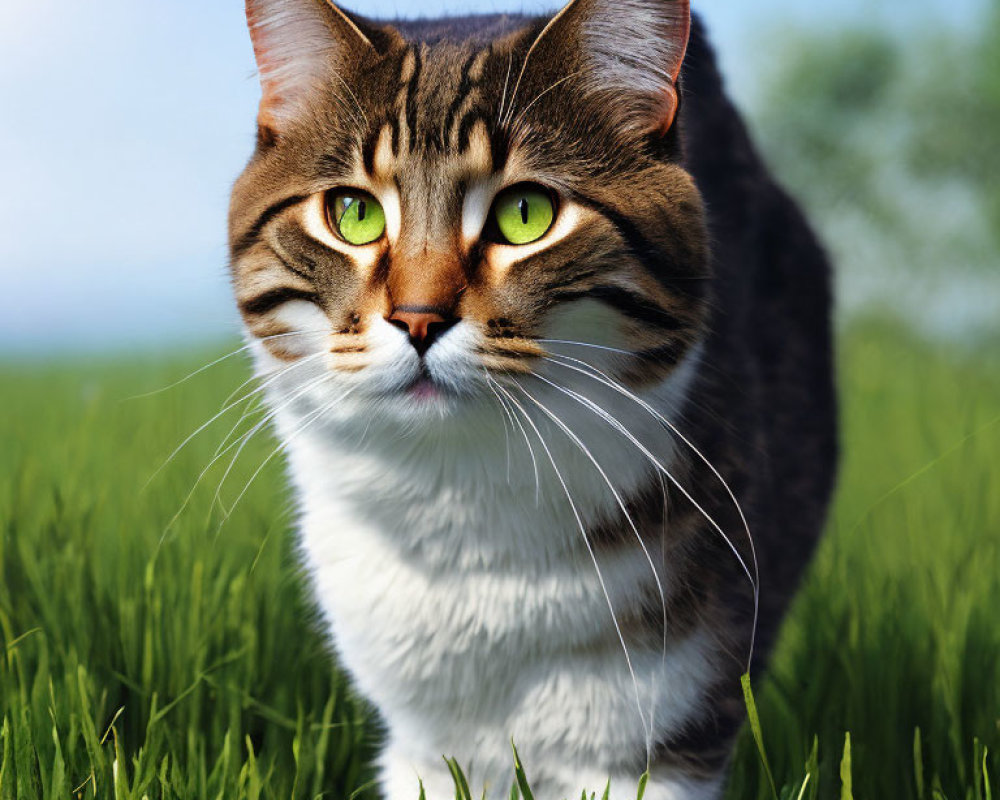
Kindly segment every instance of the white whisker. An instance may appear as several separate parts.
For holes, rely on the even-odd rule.
[[[651,452],[648,448],[617,420],[588,398],[570,390],[565,391],[577,401],[586,406],[620,432],[642,452],[656,468],[664,474],[667,478],[699,512],[702,516],[723,538],[738,561],[750,581],[752,586],[756,585],[755,579],[745,561],[733,542],[712,517],[706,511]]]
[[[536,339],[535,341],[542,344],[560,344],[577,346],[605,351],[623,355],[632,356],[639,355],[634,351],[630,351],[607,346],[568,340],[546,339]]]
[[[237,421],[230,430],[220,442],[212,456],[219,454],[223,449],[227,447],[231,438],[245,421],[253,415],[263,411],[267,408],[259,403],[260,395],[250,398]]]
[[[666,484],[661,473],[656,472],[660,488],[660,492],[662,500],[661,509],[661,527],[659,540],[660,546],[660,564],[666,564],[667,560],[666,544],[668,532],[667,527],[668,494]],[[662,630],[661,657],[661,674],[666,674],[667,664],[668,630],[668,622],[665,610],[664,623]],[[657,705],[655,692],[651,702],[650,721],[650,727],[655,730],[655,712]],[[647,762],[647,773],[650,767]]]
[[[560,13],[550,20],[534,40],[526,53],[520,69],[516,83],[515,83],[506,117],[503,121],[503,127],[507,127],[514,112],[518,92],[529,62],[536,48],[539,44],[547,35],[550,30],[561,15]]]
[[[234,398],[238,396],[250,385],[259,380],[259,375],[253,374],[245,380],[226,397],[220,405],[220,409],[226,407],[229,403],[233,402]],[[246,400],[249,395],[243,398]]]
[[[363,129],[370,127],[369,120],[356,95],[347,82],[343,77],[335,72],[330,74],[342,83],[341,84],[348,93],[355,107],[360,114],[360,119],[353,113],[354,109],[348,108],[356,124]]]
[[[508,60],[508,65],[500,102],[497,120],[498,124],[501,123],[504,115],[504,110],[513,60],[513,52],[510,52]]]
[[[759,618],[759,565],[755,545],[748,521],[742,508],[731,487],[711,461],[672,423],[646,401],[631,392],[594,365],[576,358],[556,354],[555,358],[546,358],[551,362],[596,380],[636,403],[666,427],[694,452],[720,482],[735,507],[745,531],[750,549],[753,566],[753,575],[751,579],[754,598],[754,608],[748,664],[748,672],[752,662]],[[592,373],[562,362],[569,361],[584,366]]]
[[[247,483],[231,505],[229,511],[225,514],[218,527],[217,532],[224,526],[242,499],[262,472],[274,457],[287,451],[293,442],[303,433],[320,417],[331,410],[355,390],[349,389],[336,398],[307,415],[300,426],[283,440],[264,460],[249,479]]]
[[[121,402],[127,402],[135,400],[149,398],[168,391],[184,384],[213,367],[218,365],[254,347],[254,343],[249,343],[195,370],[184,377],[164,387],[144,393],[124,398]],[[278,334],[258,339],[262,341],[291,336],[299,336],[314,333],[323,333],[319,331],[297,331],[289,333]]]
[[[522,119],[539,100],[562,84],[582,74],[582,71],[577,71],[564,76],[556,81],[546,89],[539,93],[526,107],[522,109],[514,119],[510,121],[509,127],[514,130]]]
[[[221,493],[224,485],[244,448],[255,435],[282,411],[289,407],[302,397],[332,378],[332,375],[328,373],[309,383],[272,410],[267,414],[253,427],[249,433],[243,436],[240,444],[233,456],[218,485],[209,508],[209,515],[217,503],[226,514],[227,512],[221,500]]]
[[[603,468],[580,438],[553,412],[532,395],[519,383],[515,381],[522,392],[568,436],[593,465],[607,485],[641,548],[654,578],[661,604],[662,621],[665,631],[668,624],[665,589],[652,557],[623,499]],[[652,719],[647,730],[647,768],[652,755]],[[536,375],[535,377],[556,389],[564,392],[569,391],[544,378]],[[664,638],[664,659],[666,650],[666,638]]]
[[[644,732],[650,736],[642,706],[637,677],[632,662],[607,586],[592,544],[589,539],[584,523],[561,472],[556,463],[551,451],[531,417],[515,397],[498,383],[497,389],[506,396],[521,413],[525,420],[534,431],[537,438],[545,451],[566,496],[590,557],[595,569],[601,589],[610,612],[613,624],[623,651],[635,692],[637,709]],[[524,388],[514,380],[515,385],[524,393],[528,395]]]
[[[207,465],[202,470],[179,508],[172,517],[165,528],[161,538],[161,542],[182,514],[189,504],[201,482],[214,465],[229,452],[239,445],[241,451],[249,440],[281,411],[308,391],[320,385],[331,376],[325,375],[310,383],[302,390],[290,398],[284,403],[267,413],[263,419],[251,430],[235,440],[230,445],[215,454]],[[238,456],[239,450],[230,465],[230,469]],[[230,474],[227,469],[226,475]]]
[[[490,377],[487,372],[487,384],[507,411],[513,421],[521,431],[531,459],[535,483],[535,503],[537,508],[540,502],[540,479],[537,461],[534,450],[526,431],[523,425],[520,421],[508,408],[504,402],[502,397],[497,390],[502,388],[495,380]]]
[[[147,480],[143,488],[144,491],[152,482],[194,438],[210,426],[223,415],[254,395],[259,394],[292,369],[310,362],[314,359],[326,355],[326,353],[318,353],[306,357],[270,376],[267,381],[247,395],[229,404],[187,437],[168,457]]]
[[[502,411],[505,436],[506,462],[507,484],[510,485],[511,479],[511,459],[510,438],[509,433],[513,428],[512,418],[509,410],[491,384],[491,379],[488,373],[484,368],[485,381],[487,386],[496,399],[498,404]]]

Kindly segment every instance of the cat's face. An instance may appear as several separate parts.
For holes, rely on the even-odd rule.
[[[688,33],[687,4],[664,1],[618,3],[578,0],[552,22],[492,23],[496,36],[415,45],[391,28],[359,21],[321,0],[251,0],[247,7],[264,87],[257,152],[234,189],[231,218],[232,272],[240,310],[267,371],[287,368],[285,380],[333,400],[349,395],[381,413],[406,417],[447,413],[493,393],[493,382],[544,372],[553,353],[585,359],[634,384],[662,380],[700,336],[707,274],[701,199],[679,161],[676,82]]]

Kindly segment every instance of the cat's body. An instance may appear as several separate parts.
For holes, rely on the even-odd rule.
[[[338,13],[321,19],[343,50],[356,32],[391,65],[370,75],[390,110],[381,125],[360,81],[326,113],[314,104],[282,119],[291,89],[268,86],[273,29],[258,22],[269,3],[249,5],[265,82],[261,143],[234,196],[233,244],[236,285],[298,493],[304,554],[342,662],[383,715],[388,733],[380,777],[387,800],[416,800],[419,776],[431,800],[455,793],[442,756],[453,756],[470,773],[473,795],[508,796],[513,737],[539,800],[558,800],[612,784],[612,798],[629,797],[648,765],[650,800],[717,797],[733,736],[743,717],[737,692],[753,638],[755,559],[759,562],[760,614],[754,659],[760,664],[822,526],[836,453],[826,261],[792,202],[771,182],[727,99],[700,31],[693,35],[684,68],[680,117],[640,97],[627,112],[669,116],[663,131],[622,134],[621,151],[606,137],[627,123],[613,113],[578,114],[565,175],[551,157],[524,165],[516,153],[551,148],[552,116],[577,114],[579,96],[561,97],[556,81],[524,79],[525,55],[560,62],[544,36],[584,37],[603,3],[580,0],[545,30],[547,19],[488,17],[397,26],[410,43]],[[473,245],[498,185],[489,176],[514,164],[517,179],[559,188],[557,215],[538,245]],[[313,194],[354,182],[362,169],[386,211],[384,239],[355,248],[319,228],[308,209]],[[458,308],[428,344],[414,332],[421,321],[392,310],[437,307],[444,296]],[[681,26],[677,3],[653,0],[623,4],[633,13],[664,11],[667,24]],[[437,268],[450,241],[459,252],[464,286]],[[344,117],[359,128],[358,164],[347,164]],[[516,272],[546,257],[558,265],[530,276]],[[505,119],[520,132],[498,144]],[[601,265],[635,261],[628,275]],[[463,153],[490,166],[454,164]],[[303,124],[324,135],[302,136]]]

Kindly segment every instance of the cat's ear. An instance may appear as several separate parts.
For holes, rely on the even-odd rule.
[[[319,87],[365,57],[374,47],[370,38],[351,17],[328,0],[246,0],[246,15],[261,80],[262,96],[257,123],[263,136],[277,137],[285,124],[302,110],[311,94]]]
[[[598,96],[620,120],[620,124],[646,134],[665,134],[673,124],[679,103],[677,85],[690,37],[691,17],[689,0],[572,0],[549,24],[535,43],[572,75],[585,90]]]

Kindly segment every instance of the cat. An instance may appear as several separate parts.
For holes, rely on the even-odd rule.
[[[637,780],[648,770],[647,800],[702,800],[720,795],[735,736],[744,718],[739,676],[765,666],[777,628],[823,527],[838,462],[829,262],[796,204],[773,182],[725,92],[702,26],[685,0],[575,0],[552,17],[497,15],[390,23],[371,21],[323,0],[247,0],[247,15],[262,85],[255,152],[233,190],[230,219],[232,283],[297,499],[302,555],[340,661],[383,718],[387,735],[378,763],[380,788],[387,800],[451,799],[455,789],[442,755],[458,759],[477,798],[510,796],[513,740],[539,800],[560,800],[610,788],[613,800],[635,796]]]

